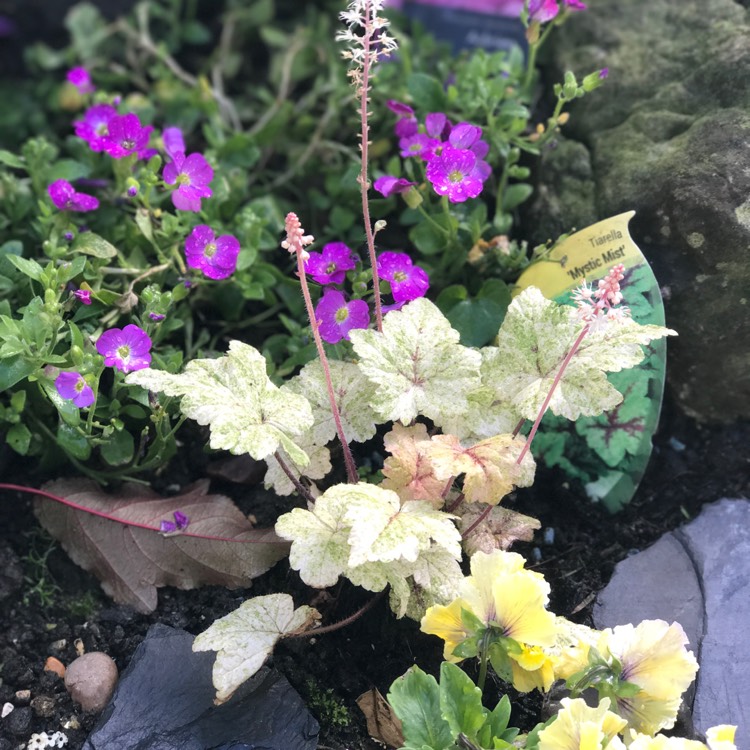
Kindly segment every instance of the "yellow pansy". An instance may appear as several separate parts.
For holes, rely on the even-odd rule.
[[[575,674],[585,669],[589,663],[589,651],[591,647],[596,645],[601,635],[600,631],[595,630],[584,625],[573,623],[561,616],[556,616],[556,642],[551,652],[554,667],[555,679],[566,680]]]
[[[455,663],[462,660],[458,657],[453,656],[453,650],[471,634],[466,629],[462,621],[461,614],[462,609],[470,609],[468,603],[459,598],[447,605],[434,605],[428,608],[421,622],[421,630],[426,633],[436,635],[444,640],[444,660]]]
[[[540,732],[538,750],[624,750],[624,745],[617,735],[626,725],[625,721],[609,710],[610,702],[608,698],[603,699],[597,708],[589,707],[583,699],[564,698],[561,702],[563,706],[552,724]]]
[[[707,730],[706,734],[709,750],[737,750],[734,740],[737,726],[732,725],[718,725]]]
[[[706,746],[700,742],[677,737],[668,737],[661,735],[652,736],[645,734],[632,734],[632,740],[628,745],[628,750],[706,750]]]
[[[512,684],[519,692],[529,692],[535,689],[545,692],[549,691],[555,679],[555,675],[553,663],[553,658],[540,647],[523,645],[520,654],[511,653],[507,654],[511,658]]]

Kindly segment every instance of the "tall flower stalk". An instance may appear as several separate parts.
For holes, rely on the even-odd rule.
[[[359,110],[361,125],[360,137],[361,167],[359,178],[363,217],[370,263],[372,269],[376,324],[378,331],[382,331],[382,308],[373,229],[370,216],[368,196],[369,109],[368,111],[370,82],[373,67],[380,57],[389,55],[397,48],[396,41],[385,33],[389,22],[378,14],[383,8],[384,0],[353,0],[340,16],[347,29],[338,33],[336,39],[345,42],[347,46],[342,53],[343,57],[350,61],[349,75],[359,101]]]
[[[319,357],[323,370],[332,413],[337,433],[342,446],[348,481],[355,484],[359,479],[357,469],[346,437],[344,433],[339,409],[337,404],[328,361],[307,282],[305,267],[305,261],[310,257],[305,248],[314,242],[314,236],[306,235],[296,214],[290,211],[285,218],[286,239],[281,243],[281,247],[296,255],[297,267],[304,299]]]

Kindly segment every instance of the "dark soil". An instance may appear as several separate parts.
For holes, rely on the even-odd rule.
[[[293,593],[298,604],[309,603],[317,593],[302,586],[296,574],[281,562],[249,591],[229,591],[213,587],[195,591],[161,590],[157,612],[146,616],[107,601],[95,580],[75,567],[60,549],[39,531],[28,497],[0,491],[0,559],[4,560],[0,577],[0,595],[5,595],[0,612],[0,705],[9,702],[18,707],[1,723],[0,750],[24,747],[32,732],[66,730],[70,750],[78,750],[98,718],[82,712],[69,698],[60,679],[42,669],[47,656],[54,655],[66,664],[76,657],[76,646],[109,653],[122,671],[151,624],[159,622],[198,633],[212,621],[232,610],[247,596],[283,590]],[[540,518],[544,528],[554,528],[554,544],[521,545],[517,547],[552,584],[552,611],[588,623],[595,594],[607,583],[618,560],[653,543],[661,534],[698,515],[703,504],[725,497],[748,496],[749,482],[747,447],[750,442],[750,424],[714,427],[698,425],[667,402],[650,467],[633,503],[615,517],[583,498],[581,488],[569,485],[561,474],[540,469],[535,486],[516,495],[508,506]],[[272,661],[297,688],[321,723],[320,747],[341,750],[372,750],[380,746],[368,737],[363,718],[355,704],[356,697],[374,685],[385,695],[391,682],[414,663],[434,673],[440,661],[441,643],[435,638],[421,634],[415,622],[394,619],[384,598],[365,616],[346,629],[316,638],[285,641],[277,650]],[[345,583],[314,602],[329,623],[343,618],[363,604],[369,595]],[[540,698],[530,696],[515,702],[514,723],[527,728],[539,720]],[[245,511],[252,502],[246,487],[217,481],[211,489],[232,495]],[[12,586],[14,566],[22,566],[24,585]],[[204,468],[191,456],[189,463],[196,479]],[[37,561],[51,547],[46,565]],[[30,698],[18,697],[22,690],[30,690]],[[266,494],[252,490],[255,499]]]

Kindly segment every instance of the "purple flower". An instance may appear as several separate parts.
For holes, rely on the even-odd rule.
[[[179,127],[168,127],[163,130],[162,136],[165,152],[170,159],[175,160],[177,154],[184,156],[186,151],[183,133]]]
[[[426,175],[438,195],[447,195],[451,202],[462,202],[470,198],[476,197],[482,192],[484,182],[489,175],[490,169],[486,162],[481,161],[471,150],[455,148],[451,146],[445,146],[440,154],[430,161],[427,166]]]
[[[344,295],[339,291],[328,288],[315,309],[315,315],[319,325],[320,334],[324,341],[333,344],[337,343],[342,339],[348,339],[350,330],[368,327],[370,319],[369,307],[364,300],[353,300],[347,303]]]
[[[182,531],[186,530],[190,522],[190,520],[188,516],[180,511],[175,511],[173,514],[174,521],[164,520],[160,521],[160,532],[166,534]]]
[[[206,277],[217,280],[227,278],[236,270],[237,260],[240,250],[240,244],[236,237],[229,235],[223,235],[216,238],[212,229],[207,225],[197,225],[185,241],[185,248],[187,264],[190,268],[200,269]]]
[[[580,0],[563,0],[566,7],[572,10],[586,10],[587,6]]]
[[[73,240],[74,238],[74,233],[70,231],[66,231],[63,236],[65,240],[69,242]]]
[[[351,250],[345,243],[339,242],[325,244],[321,253],[313,252],[308,253],[309,257],[304,262],[305,271],[319,284],[341,284],[344,280],[346,271],[354,269],[356,264]]]
[[[151,312],[147,315],[151,320],[155,322],[159,322],[163,321],[166,317],[164,314],[154,313],[156,312]]]
[[[391,100],[386,101],[386,106],[400,118],[415,118],[415,111],[409,106],[396,100]]]
[[[609,74],[609,70],[608,67],[603,67],[599,72],[599,77],[602,81],[603,80],[607,78]]]
[[[383,196],[388,197],[393,194],[397,194],[406,192],[417,183],[404,179],[386,175],[375,180],[374,185],[374,189],[382,194]]]
[[[388,100],[386,104],[398,117],[394,130],[398,138],[405,138],[417,134],[418,130],[418,123],[413,109],[409,106],[395,100]]]
[[[152,126],[143,127],[137,115],[133,113],[123,115],[115,115],[109,120],[108,127],[109,132],[104,144],[103,150],[114,158],[122,158],[134,153],[138,153],[146,149],[151,131],[153,130]]]
[[[426,133],[431,137],[442,140],[450,135],[451,129],[451,125],[447,117],[444,113],[429,113],[425,119],[425,123]]]
[[[138,195],[138,187],[134,185],[132,185],[127,188],[127,195],[132,198]]]
[[[559,12],[559,8],[556,0],[530,0],[528,8],[529,14],[529,19],[541,23],[545,23],[555,18]]]
[[[109,132],[109,125],[112,119],[118,115],[115,108],[108,104],[96,104],[85,111],[83,119],[74,122],[75,134],[88,142],[92,151],[99,152],[105,150]]]
[[[427,160],[432,156],[437,148],[441,146],[441,141],[426,134],[418,133],[417,134],[399,139],[399,146],[401,150],[400,155],[405,158],[415,156]]]
[[[75,86],[81,94],[89,94],[94,92],[95,88],[92,83],[91,77],[89,72],[86,68],[78,66],[72,69],[67,73],[67,80]]]
[[[126,373],[149,367],[151,360],[150,350],[152,345],[150,337],[138,326],[131,324],[122,329],[112,328],[102,333],[96,343],[97,350],[104,358],[105,365],[114,367]]]
[[[95,399],[92,388],[86,382],[82,375],[77,372],[61,372],[55,380],[55,386],[58,393],[62,398],[73,401],[74,405],[80,408],[91,406]]]
[[[208,198],[212,196],[212,191],[208,186],[213,178],[213,169],[202,155],[198,153],[192,154],[186,157],[180,152],[175,152],[173,161],[165,165],[163,171],[163,176],[166,183],[171,185],[176,183],[178,187],[172,194],[172,201],[177,209],[188,211],[201,211],[201,198]]]
[[[407,254],[387,251],[380,254],[377,261],[377,267],[379,275],[390,283],[392,295],[396,303],[403,303],[424,296],[429,286],[429,279],[427,274],[422,268],[413,265],[411,258]]]
[[[92,305],[91,290],[81,289],[75,290],[73,294],[82,304],[87,305]]]
[[[95,210],[99,207],[99,202],[97,198],[83,193],[76,192],[72,185],[65,180],[59,179],[48,186],[48,193],[54,205],[59,209],[65,211],[70,211],[85,212]]]

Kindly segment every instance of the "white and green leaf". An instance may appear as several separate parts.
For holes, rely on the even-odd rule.
[[[322,479],[331,471],[330,452],[326,447],[305,441],[299,441],[299,447],[307,454],[309,462],[303,467],[297,465],[283,449],[279,449],[279,456],[285,463],[290,472],[298,479],[305,478],[316,480]],[[285,496],[293,494],[297,489],[287,474],[282,468],[275,456],[267,459],[267,469],[264,479],[264,485],[266,489],[272,489],[278,495]]]
[[[350,337],[355,351],[360,359],[359,367],[377,389],[370,404],[381,419],[409,423],[421,414],[433,420],[438,425],[465,412],[468,406],[467,395],[480,385],[479,373],[480,355],[478,351],[459,345],[459,335],[435,305],[423,297],[409,303],[400,310],[389,313],[384,320],[382,333],[364,329],[352,331]]]
[[[305,434],[313,424],[312,408],[306,398],[297,394],[282,391],[271,382],[267,375],[265,359],[256,349],[238,341],[231,341],[227,355],[214,359],[200,359],[189,362],[182,374],[175,374],[153,369],[138,370],[127,376],[126,382],[181,399],[180,406],[184,415],[210,427],[210,447],[238,454],[248,454],[259,460],[269,457],[282,447],[298,466],[306,466],[309,459],[296,440]]]
[[[320,617],[318,611],[306,605],[295,609],[292,598],[286,594],[274,594],[253,598],[245,602],[237,609],[214,622],[208,629],[196,636],[193,645],[193,651],[218,651],[213,668],[213,684],[216,689],[216,703],[222,703],[229,699],[236,689],[259,670],[279,639],[291,633],[309,629]]]

